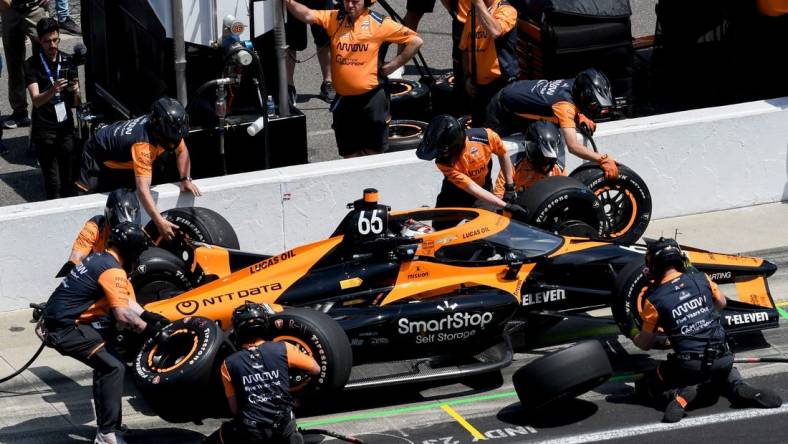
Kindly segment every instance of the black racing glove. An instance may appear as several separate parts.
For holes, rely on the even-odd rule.
[[[55,277],[58,278],[64,277],[77,265],[71,261],[67,261],[61,268],[58,272]]]
[[[512,183],[506,183],[504,189],[505,191],[502,198],[505,202],[510,203],[516,203],[517,194],[515,190],[515,185]]]
[[[522,221],[526,221],[529,214],[527,210],[520,205],[511,203],[507,203],[503,210],[509,212],[512,218]]]
[[[146,322],[147,326],[146,325],[145,331],[146,335],[151,336],[157,333],[170,324],[170,320],[160,314],[152,312],[145,310],[140,316],[141,319]]]

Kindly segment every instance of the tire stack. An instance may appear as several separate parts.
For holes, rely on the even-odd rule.
[[[430,98],[428,88],[420,82],[407,79],[389,79],[386,88],[390,96],[390,114],[392,119],[389,123],[389,146],[387,152],[402,151],[417,148],[422,138],[426,122],[430,115]]]

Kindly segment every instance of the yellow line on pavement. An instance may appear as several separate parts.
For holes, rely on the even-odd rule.
[[[475,439],[480,440],[486,440],[485,436],[481,433],[466,420],[457,412],[453,408],[446,404],[444,404],[440,407],[445,411],[451,416],[467,430]]]

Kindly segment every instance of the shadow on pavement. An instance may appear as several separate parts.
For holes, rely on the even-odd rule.
[[[531,426],[537,428],[553,428],[560,427],[582,421],[592,416],[598,411],[599,407],[592,402],[579,399],[573,398],[544,407],[535,412],[529,412],[523,409],[521,404],[517,402],[509,405],[500,410],[497,415],[497,419],[503,422],[516,425],[527,426]]]

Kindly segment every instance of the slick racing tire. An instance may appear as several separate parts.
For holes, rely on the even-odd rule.
[[[585,163],[572,172],[569,176],[575,178],[590,188],[600,201],[607,218],[607,227],[603,238],[629,243],[635,242],[645,231],[650,221],[652,204],[650,192],[644,181],[633,170],[622,164],[618,164],[619,172],[619,178],[613,181],[609,181],[604,178],[604,173],[598,165],[591,163]]]
[[[303,352],[315,359],[321,368],[321,373],[313,377],[302,372],[290,371],[290,388],[292,392],[326,391],[337,391],[344,387],[349,377],[352,366],[352,350],[346,334],[339,324],[325,313],[306,308],[289,308],[271,317],[271,330],[274,341],[286,342],[295,345]]]
[[[456,103],[456,97],[454,91],[454,76],[451,71],[437,79],[430,89],[432,108],[434,115],[448,114],[457,117],[463,113],[463,108]]]
[[[514,387],[523,408],[527,412],[533,412],[547,405],[560,400],[571,399],[592,389],[609,379],[613,372],[607,355],[599,342],[595,340],[581,342],[563,350],[546,355],[524,366],[515,372],[512,378]]]
[[[614,286],[613,299],[611,305],[612,314],[622,334],[631,340],[642,328],[642,320],[641,313],[645,299],[645,295],[648,288],[653,283],[651,279],[646,273],[647,269],[643,257],[629,263],[617,274]],[[654,348],[667,348],[666,343],[667,337],[659,327]]]
[[[148,403],[159,416],[170,422],[184,422],[218,415],[224,410],[211,410],[226,403],[222,391],[219,368],[223,360],[232,351],[225,340],[224,333],[215,322],[203,317],[188,317],[177,321],[164,328],[162,334],[145,342],[138,353],[134,362],[134,381]]]
[[[392,119],[414,119],[419,120],[423,119],[428,115],[429,101],[429,96],[427,87],[423,84],[417,81],[402,79],[389,79],[386,85],[386,90],[390,96],[390,112]]]
[[[605,214],[596,196],[584,185],[574,178],[561,176],[543,178],[517,197],[518,203],[528,211],[528,220],[522,221],[559,234],[597,238],[605,231]]]
[[[427,123],[415,120],[392,120],[389,124],[388,147],[387,152],[403,151],[417,148],[421,142]]]
[[[152,246],[141,254],[137,266],[131,273],[129,278],[135,291],[137,302],[143,306],[151,302],[167,299],[189,290],[193,287],[185,262],[167,250]]]

